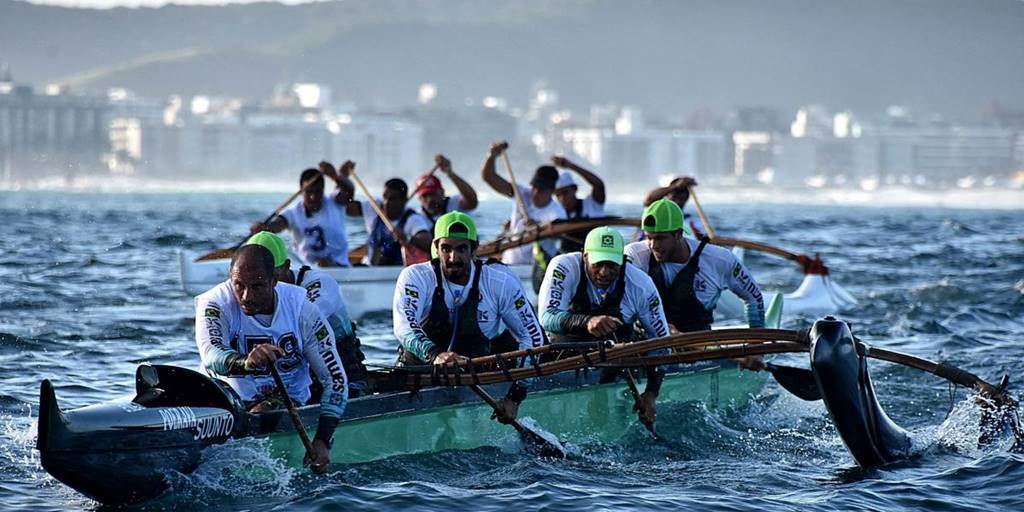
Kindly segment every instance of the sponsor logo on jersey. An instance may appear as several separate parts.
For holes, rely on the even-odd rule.
[[[314,303],[320,298],[321,286],[321,282],[318,280],[310,283],[306,286],[307,294],[307,301]]]

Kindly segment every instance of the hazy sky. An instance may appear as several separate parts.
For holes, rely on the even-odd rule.
[[[118,7],[137,7],[141,6],[152,7],[159,6],[171,3],[178,4],[201,5],[221,5],[229,3],[250,3],[268,0],[30,0],[30,3],[45,5],[57,5],[71,7],[109,8]],[[304,3],[318,0],[273,0],[279,3],[289,4]]]

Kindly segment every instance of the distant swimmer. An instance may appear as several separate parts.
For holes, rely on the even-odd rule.
[[[756,280],[732,252],[722,247],[708,244],[706,239],[700,241],[683,235],[684,218],[681,210],[675,202],[665,198],[653,202],[643,211],[642,226],[646,239],[627,245],[625,252],[631,262],[650,276],[657,288],[669,322],[674,332],[710,331],[713,319],[713,312],[722,292],[729,289],[746,303],[747,324],[752,328],[764,327],[765,320],[765,307],[762,292]],[[757,369],[763,366],[759,356],[742,362],[747,366]]]
[[[203,366],[210,375],[227,383],[254,413],[282,409],[284,405],[267,365],[275,365],[285,384],[287,394],[296,404],[304,405],[311,400],[311,370],[324,388],[320,400],[321,409],[312,452],[305,457],[313,472],[324,473],[329,463],[334,431],[347,405],[347,378],[335,345],[334,334],[319,308],[307,299],[307,289],[280,282],[275,278],[274,255],[261,245],[244,245],[234,253],[228,280],[195,298],[196,341]]]
[[[399,364],[407,365],[428,364],[444,364],[496,353],[541,346],[546,343],[546,338],[519,279],[502,263],[477,259],[474,254],[479,244],[475,222],[469,215],[456,211],[440,216],[434,228],[434,244],[439,256],[431,261],[403,268],[396,285],[393,302],[393,329],[399,343]],[[519,403],[526,397],[526,383],[513,383],[501,405],[504,412],[498,419],[502,421],[515,418]]]
[[[332,165],[321,161],[320,170],[309,168],[301,174],[300,185],[310,180],[316,180],[303,191],[302,199],[266,224],[258,223],[251,226],[251,234],[263,231],[279,232],[287,228],[298,254],[305,263],[326,267],[337,266],[350,267],[348,255],[348,242],[345,222],[346,216],[345,206],[351,200],[354,188],[348,180],[341,177],[346,169],[355,166],[350,160],[342,164],[342,174],[335,174]],[[330,177],[337,185],[336,191],[328,200],[324,201],[324,175]]]
[[[530,188],[519,184],[519,194],[523,199],[528,219],[524,218],[518,206],[513,207],[510,223],[509,233],[519,233],[526,230],[528,222],[540,224],[567,218],[566,210],[553,198],[558,178],[558,172],[553,166],[545,165],[537,168],[530,182]],[[497,174],[494,161],[509,147],[505,141],[492,144],[481,170],[482,179],[497,192],[502,195],[514,199],[515,195],[512,184]],[[527,245],[505,251],[502,259],[504,263],[520,265],[535,263],[535,255],[531,246]],[[549,238],[539,242],[539,247],[544,253],[536,256],[543,257],[545,263],[558,252],[558,238]]]
[[[275,266],[275,276],[279,282],[300,286],[306,290],[308,300],[316,305],[323,314],[335,335],[337,348],[348,378],[349,397],[359,397],[368,391],[365,367],[362,362],[365,358],[360,346],[360,341],[355,332],[355,325],[351,320],[337,281],[321,271],[304,265],[296,272],[292,270],[284,241],[276,234],[264,231],[251,236],[244,244],[248,245],[253,244],[265,247],[273,254]]]
[[[565,210],[569,220],[599,217],[604,216],[604,206],[606,199],[606,192],[604,182],[594,173],[561,156],[553,156],[552,163],[557,167],[570,170],[561,173],[556,184],[555,194],[559,202]],[[564,236],[561,243],[561,253],[582,251],[583,247],[582,240]],[[580,175],[591,188],[590,194],[581,199],[577,197],[578,187],[573,177],[573,172]],[[581,238],[585,237],[586,232],[572,234]]]
[[[436,175],[425,175],[419,178],[416,183],[417,194],[421,205],[420,213],[433,223],[443,214],[454,211],[469,213],[476,209],[478,205],[478,199],[475,191],[471,185],[453,171],[451,161],[439,153],[435,158],[435,162],[439,171],[447,176],[454,184],[459,193],[451,196],[446,195],[442,182]]]
[[[564,254],[555,257],[548,266],[538,299],[542,324],[553,342],[613,339],[622,342],[663,337],[669,335],[669,327],[658,291],[650,277],[627,260],[624,255],[623,238],[619,232],[609,227],[600,227],[592,230],[586,237],[584,251]],[[656,416],[655,401],[660,390],[663,374],[659,367],[647,368],[647,384],[638,405],[640,420],[646,424],[653,424]],[[638,322],[643,329],[645,336],[637,336],[634,326]],[[613,372],[603,376],[605,380],[613,380],[617,373]]]
[[[688,187],[697,186],[695,179],[689,176],[675,177],[667,186],[657,188],[649,192],[645,198],[643,203],[645,207],[650,206],[654,202],[662,198],[666,198],[677,204],[684,215],[684,231],[686,235],[694,237],[699,237],[704,234],[704,228],[700,220],[686,213],[686,204],[691,196]]]

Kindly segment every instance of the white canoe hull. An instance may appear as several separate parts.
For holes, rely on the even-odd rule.
[[[395,284],[403,267],[359,267],[343,268],[318,268],[339,282],[348,311],[353,320],[359,319],[370,313],[385,313],[391,311]],[[189,295],[196,296],[227,280],[229,267],[229,260],[194,261],[197,254],[179,251],[178,256],[182,286]],[[522,282],[529,299],[535,303],[536,297],[532,290],[530,265],[509,266]]]

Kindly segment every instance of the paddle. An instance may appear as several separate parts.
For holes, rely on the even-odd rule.
[[[286,208],[311,185],[323,177],[323,173],[319,173],[314,177],[309,179],[302,183],[301,187],[276,208],[261,224],[268,224]],[[203,261],[230,258],[235,251],[246,241],[244,239],[233,247],[219,249],[198,257],[195,261]]]
[[[513,191],[513,196],[515,200],[526,225],[529,225],[530,221],[527,208],[518,188],[516,178],[511,166],[507,153],[507,143],[501,154],[503,163],[509,176]]]
[[[702,207],[696,194],[695,194],[693,186],[688,185],[687,188],[696,208],[702,223],[707,233],[709,239],[714,239],[715,235],[714,231]]]
[[[627,382],[631,393],[634,399],[634,411],[639,411],[642,399],[637,384],[636,380],[630,368],[626,368],[625,373],[627,377]],[[660,440],[660,437],[657,433],[653,422],[646,421],[642,418],[641,421],[651,434],[655,440]]]
[[[537,449],[539,455],[547,457],[567,458],[568,454],[562,446],[555,441],[550,440],[533,430],[523,425],[517,420],[512,420],[510,424],[515,428],[520,435],[524,443]],[[471,384],[468,386],[498,414],[501,410],[497,401],[478,385]]]
[[[409,260],[405,256],[409,244],[400,236],[398,231],[392,222],[388,218],[369,191],[360,178],[353,167],[350,172],[350,176],[363,193],[367,198],[370,205],[378,217],[389,231],[394,239],[399,242],[403,250],[403,259]],[[377,262],[371,262],[372,265]]]
[[[425,175],[426,177],[433,176],[440,167],[440,163],[436,163]],[[423,187],[426,183],[423,183],[418,186],[413,191],[409,196],[410,198],[414,198],[419,192]]]
[[[279,393],[282,397],[294,427],[299,435],[309,457],[312,458],[315,452],[311,441],[299,415],[287,392],[285,385],[279,373],[275,363],[272,362],[268,364],[272,376],[276,384]]]

